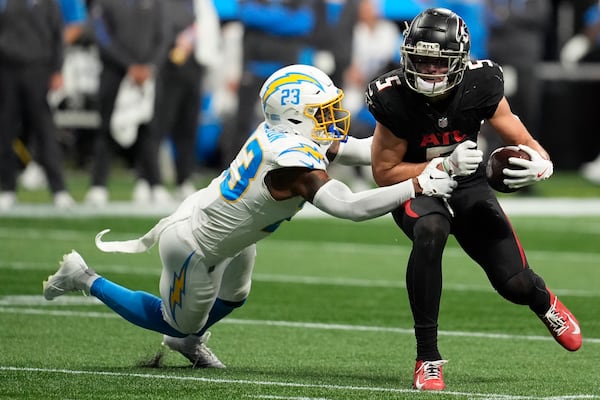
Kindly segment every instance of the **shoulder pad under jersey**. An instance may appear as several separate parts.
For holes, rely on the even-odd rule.
[[[374,108],[376,109],[382,105],[385,101],[386,94],[394,92],[394,88],[402,85],[402,69],[396,69],[383,74],[374,79],[368,84],[365,96],[366,102],[370,108]]]
[[[304,167],[314,169],[327,170],[328,161],[325,155],[325,149],[308,139],[301,136],[287,134],[285,139],[276,141],[271,143],[273,152],[275,156],[275,163],[282,167]]]
[[[365,95],[365,101],[369,110],[376,120],[391,129],[394,125],[394,121],[399,117],[399,113],[404,113],[404,91],[408,90],[403,83],[403,70],[400,68],[388,72],[379,76],[369,83]]]
[[[461,85],[464,87],[463,98],[463,103],[466,108],[478,108],[494,106],[498,104],[504,95],[504,83],[503,72],[500,66],[495,62],[488,60],[473,60],[468,63]]]

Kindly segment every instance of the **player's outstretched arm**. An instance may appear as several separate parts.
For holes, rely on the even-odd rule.
[[[431,161],[426,168],[418,177],[410,179],[391,185],[354,193],[344,183],[334,179],[330,179],[317,190],[311,202],[318,208],[332,216],[355,221],[362,221],[383,215],[399,206],[419,193],[431,196],[447,198],[456,186],[456,182],[445,172],[440,170],[438,166],[443,160],[439,158]]]
[[[330,147],[327,153],[327,155],[330,161],[344,165],[350,166],[371,165],[371,145],[374,137],[358,138],[348,136],[346,142],[334,142]]]
[[[373,177],[378,186],[388,186],[405,180],[417,176],[422,173],[427,166],[426,162],[417,163],[405,162],[404,157],[407,151],[408,144],[407,140],[396,137],[389,129],[380,123],[377,123],[374,133],[371,148]]]

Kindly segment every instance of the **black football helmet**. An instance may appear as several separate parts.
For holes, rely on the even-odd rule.
[[[406,82],[411,89],[426,96],[433,97],[446,93],[460,83],[470,57],[470,36],[466,25],[462,18],[450,10],[442,8],[430,8],[418,14],[404,32],[404,39],[401,50]]]

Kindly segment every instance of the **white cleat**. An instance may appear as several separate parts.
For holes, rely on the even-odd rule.
[[[178,186],[177,191],[177,196],[179,200],[183,200],[196,192],[197,190],[193,183],[188,181],[185,182]]]
[[[598,158],[590,162],[585,163],[580,167],[580,171],[583,177],[589,181],[595,184],[600,185],[600,156]]]
[[[17,201],[17,197],[15,192],[11,191],[2,191],[4,192],[0,192],[0,211],[7,211],[13,207],[16,203]]]
[[[79,291],[89,291],[92,282],[99,277],[93,270],[88,267],[82,257],[74,249],[71,253],[64,255],[59,268],[55,274],[49,276],[47,281],[43,281],[43,293],[46,300],[51,300],[68,292]]]
[[[65,191],[60,191],[55,193],[53,199],[54,206],[58,209],[66,210],[72,208],[76,205],[75,201],[69,193]]]
[[[27,164],[25,168],[21,173],[18,178],[18,182],[27,190],[33,191],[36,190],[42,190],[47,189],[48,185],[45,173],[43,168],[36,162],[32,160]]]
[[[162,345],[167,347],[172,350],[178,352],[188,359],[193,364],[192,368],[227,368],[206,345],[206,343],[210,336],[210,332],[206,332],[203,336],[189,335],[183,338],[178,338],[164,335]]]
[[[151,192],[152,202],[157,205],[168,205],[173,202],[173,198],[169,191],[165,187],[161,185],[156,185],[151,188]]]
[[[109,194],[107,188],[102,186],[92,186],[88,191],[85,196],[84,201],[85,204],[96,207],[103,207],[107,205],[109,198]]]
[[[152,200],[152,195],[151,188],[147,181],[140,179],[136,181],[132,194],[132,200],[135,204],[140,205],[145,205],[149,204]]]

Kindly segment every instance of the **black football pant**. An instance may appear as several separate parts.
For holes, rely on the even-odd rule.
[[[464,251],[483,268],[492,285],[503,297],[516,304],[528,305],[536,314],[544,314],[549,306],[549,295],[546,290],[543,280],[530,269],[523,249],[510,223],[487,184],[483,183],[467,188],[456,188],[449,202],[455,216],[451,216],[447,205],[438,198],[420,196],[406,203],[392,213],[396,223],[412,241],[413,245],[406,272],[406,284],[413,316],[417,341],[417,360],[439,360],[441,356],[437,348],[437,332],[439,309],[442,287],[442,255],[449,235],[453,234]]]
[[[103,68],[100,76],[99,89],[99,110],[101,121],[94,141],[91,177],[91,185],[106,187],[112,166],[113,155],[117,151],[122,150],[112,138],[110,124],[121,82],[126,72],[122,67],[117,66],[106,60],[103,60]],[[128,155],[134,158],[135,167],[139,171],[145,171],[149,169],[148,165],[156,162],[158,154],[151,153],[152,148],[146,144],[151,136],[150,130],[153,124],[144,124],[139,127],[137,140],[130,151]]]
[[[19,135],[24,126],[30,129],[28,133],[35,143],[36,149],[36,159],[44,169],[50,189],[54,193],[65,190],[62,149],[58,140],[58,133],[53,121],[53,117],[47,101],[48,86],[51,73],[47,65],[12,65],[0,64],[0,191],[16,191],[16,184],[18,165],[16,155],[13,150],[13,142]]]
[[[94,142],[91,176],[91,182],[92,186],[99,186],[106,187],[110,171],[112,160],[112,148],[114,145],[111,138],[110,129],[110,122],[121,81],[125,75],[125,71],[121,68],[114,66],[103,60],[103,68],[101,72],[99,83],[99,102],[100,126],[96,134]]]
[[[157,85],[155,113],[147,140],[138,145],[146,147],[140,151],[146,155],[154,154],[158,155],[160,146],[165,137],[170,137],[175,151],[174,158],[176,173],[176,184],[180,185],[189,180],[197,165],[196,156],[196,141],[201,112],[200,106],[201,104],[203,68],[191,59],[186,64],[179,66],[169,63],[161,69]],[[140,176],[146,180],[151,185],[161,184],[161,176],[158,156],[153,157],[145,157],[146,163],[141,165]]]

